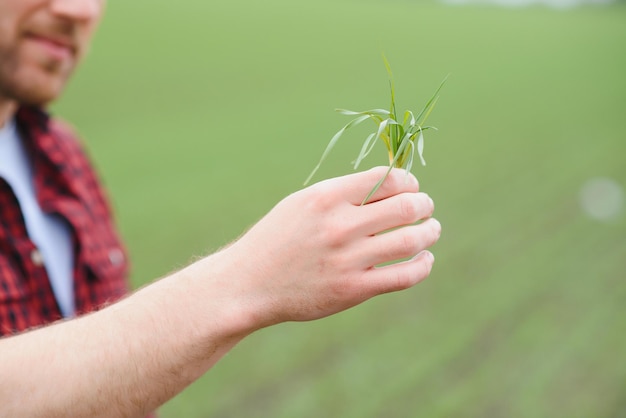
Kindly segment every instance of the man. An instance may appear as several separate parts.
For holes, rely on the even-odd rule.
[[[282,322],[314,320],[342,311],[379,294],[406,289],[424,279],[432,269],[433,257],[426,249],[438,240],[441,226],[432,217],[433,201],[418,190],[417,180],[395,169],[366,206],[359,203],[385,172],[385,167],[324,181],[286,197],[235,243],[114,303],[126,290],[125,254],[114,229],[103,193],[71,132],[48,117],[41,109],[58,96],[86,49],[104,8],[104,0],[0,0],[0,148],[0,153],[11,158],[0,158],[0,328],[5,336],[0,343],[0,417],[140,417],[157,408],[211,368],[236,343],[256,330]],[[382,267],[376,266],[404,258],[411,260]]]

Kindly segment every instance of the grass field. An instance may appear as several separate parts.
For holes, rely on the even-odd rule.
[[[626,417],[626,213],[604,222],[589,218],[579,206],[579,190],[588,179],[601,175],[626,187],[626,5],[557,11],[539,7],[509,10],[490,7],[451,7],[436,3],[399,0],[237,1],[111,2],[93,52],[54,111],[72,121],[82,133],[112,195],[119,223],[134,260],[134,285],[146,283],[234,239],[287,194],[299,189],[330,137],[346,120],[332,110],[337,107],[356,109],[388,106],[388,84],[380,52],[385,51],[395,71],[398,108],[419,108],[447,73],[452,73],[430,122],[441,129],[426,138],[427,167],[415,169],[422,186],[435,200],[444,232],[434,251],[438,261],[430,279],[408,292],[380,297],[343,314],[314,323],[281,325],[261,332],[244,341],[203,378],[161,409],[164,417]],[[316,179],[347,173],[361,143],[360,133],[345,137]],[[382,145],[366,163],[386,164]]]

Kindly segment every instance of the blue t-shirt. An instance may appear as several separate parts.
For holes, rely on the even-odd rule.
[[[74,261],[71,232],[66,222],[57,215],[45,213],[41,210],[37,200],[34,185],[32,167],[14,121],[10,120],[0,130],[0,176],[9,184],[17,198],[25,221],[26,228],[30,238],[38,249],[50,280],[52,288],[64,318],[74,316],[75,309],[73,285],[73,265]]]

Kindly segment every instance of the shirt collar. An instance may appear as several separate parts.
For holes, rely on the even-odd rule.
[[[48,129],[50,116],[46,111],[41,108],[37,107],[25,106],[21,106],[18,110],[15,117],[16,122],[18,126],[23,127],[34,127],[38,129],[43,133],[47,133]]]

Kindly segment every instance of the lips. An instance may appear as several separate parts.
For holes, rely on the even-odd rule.
[[[77,51],[77,47],[74,41],[70,38],[62,35],[39,33],[30,32],[25,35],[26,40],[34,44],[44,52],[59,60],[62,60],[75,57]]]

